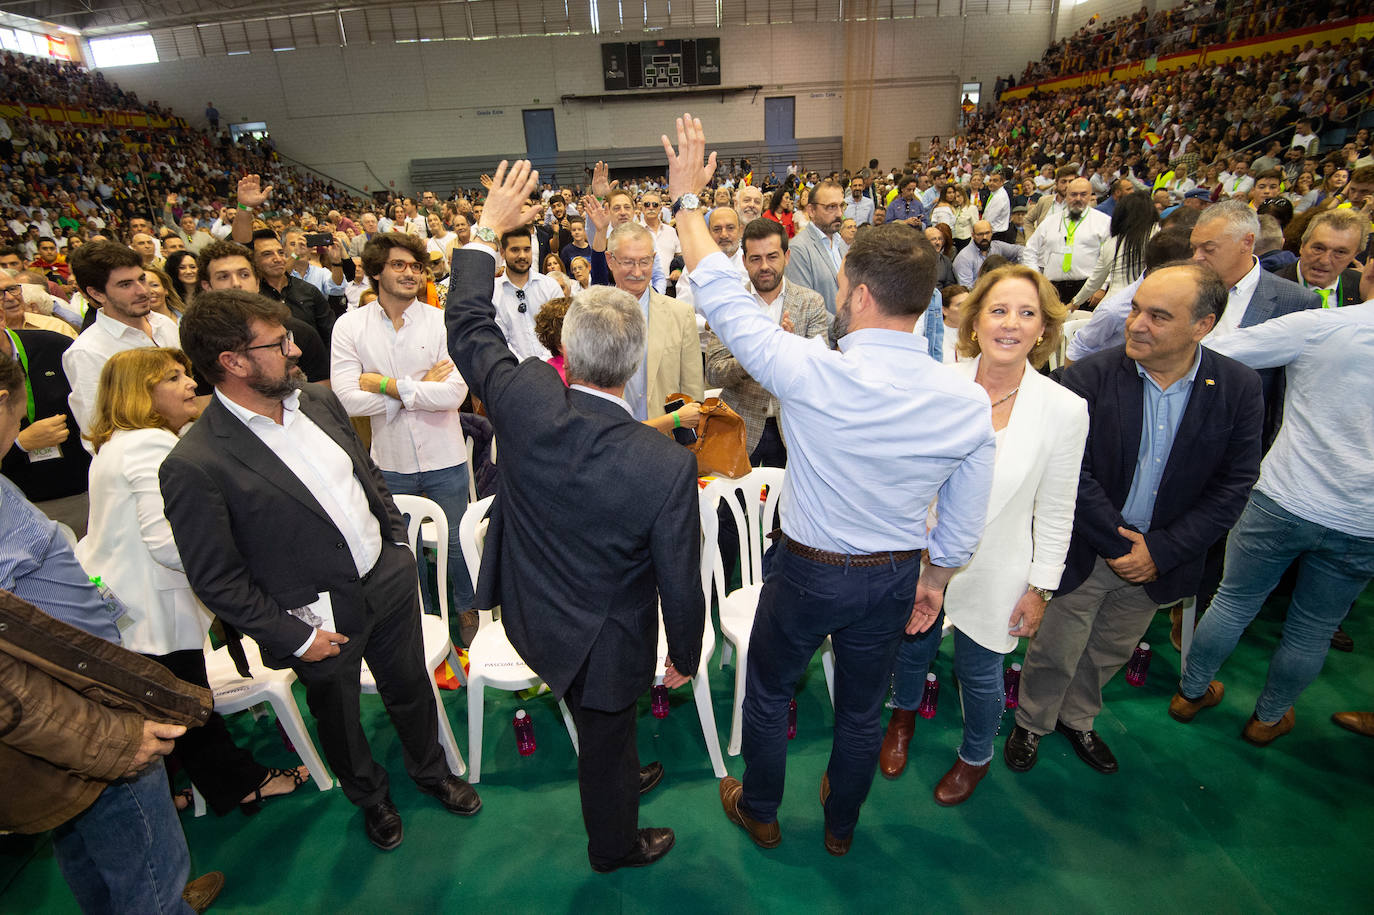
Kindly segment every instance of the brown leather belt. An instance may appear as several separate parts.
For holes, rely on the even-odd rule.
[[[783,534],[784,547],[791,552],[804,558],[825,564],[844,567],[876,567],[907,560],[919,555],[920,550],[893,551],[868,554],[843,554],[822,550],[804,545]]]

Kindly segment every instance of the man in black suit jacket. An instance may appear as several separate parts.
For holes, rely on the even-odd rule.
[[[200,375],[216,386],[208,407],[165,460],[159,473],[166,512],[192,589],[211,611],[256,640],[269,667],[291,667],[306,687],[308,704],[317,720],[323,752],[349,800],[363,808],[368,839],[385,851],[398,846],[403,834],[401,819],[389,796],[387,772],[373,760],[359,720],[360,667],[365,658],[403,745],[407,770],[416,783],[454,813],[471,816],[481,805],[474,789],[451,772],[438,741],[436,706],[423,654],[414,558],[407,545],[406,525],[337,398],[323,386],[302,384],[284,305],[244,290],[202,291],[182,318],[181,342]]]
[[[636,744],[636,703],[654,678],[660,604],[671,659],[663,682],[671,688],[686,682],[698,669],[705,615],[699,576],[699,526],[695,460],[684,448],[633,419],[621,394],[644,352],[646,328],[638,303],[628,293],[602,286],[580,293],[568,313],[563,329],[569,386],[565,387],[553,367],[535,358],[517,364],[496,324],[492,300],[497,238],[528,221],[526,201],[538,178],[522,160],[506,175],[506,162],[498,169],[470,250],[455,251],[446,313],[451,357],[473,392],[486,404],[500,447],[500,473],[476,589],[478,608],[500,607],[507,634],[522,658],[571,708],[579,733],[579,782],[591,864],[598,871],[648,864],[665,855],[675,841],[671,829],[637,829],[641,777],[654,778],[662,768],[640,772]]]
[[[1309,222],[1302,236],[1298,261],[1275,272],[1277,276],[1297,283],[1319,295],[1324,307],[1342,307],[1357,304],[1364,300],[1361,291],[1362,273],[1351,267],[1356,256],[1364,250],[1369,230],[1368,218],[1359,209],[1332,209],[1324,211]]]
[[[68,524],[79,537],[85,536],[88,518],[87,481],[91,457],[81,443],[78,426],[69,406],[70,387],[60,360],[73,340],[61,334],[44,330],[6,330],[0,336],[0,355],[19,359],[33,400],[32,416],[26,414],[15,445],[4,456],[1,471],[22,490],[25,496],[50,518]],[[0,287],[14,281],[0,275]]]
[[[1116,772],[1118,762],[1092,726],[1102,704],[1101,690],[1131,656],[1158,607],[1197,592],[1207,549],[1237,521],[1259,471],[1263,406],[1260,381],[1255,371],[1200,346],[1226,301],[1226,290],[1210,268],[1192,264],[1163,266],[1147,275],[1135,296],[1126,327],[1126,344],[1073,363],[1062,382],[1089,402],[1090,430],[1081,471],[1072,539],[1059,592],[1048,605],[1042,627],[1027,649],[1015,725],[1003,755],[1014,772],[1034,766],[1040,737],[1052,730],[1065,734],[1082,760],[1100,772]]]

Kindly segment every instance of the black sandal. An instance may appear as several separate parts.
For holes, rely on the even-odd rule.
[[[241,802],[239,806],[245,815],[250,816],[254,815],[260,811],[262,802],[270,797],[285,796],[281,795],[263,796],[262,791],[273,779],[283,776],[291,776],[293,783],[293,791],[308,781],[310,777],[308,770],[304,774],[300,773],[303,766],[290,769],[284,769],[272,767],[268,768],[266,776],[254,791],[252,800]]]

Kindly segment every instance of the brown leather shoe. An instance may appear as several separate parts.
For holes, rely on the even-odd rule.
[[[739,780],[731,776],[727,776],[719,783],[719,792],[723,808],[728,818],[743,829],[758,846],[767,849],[778,847],[781,840],[779,823],[775,822],[767,824],[761,823],[742,813],[739,808],[739,803],[742,796],[743,786]]]
[[[824,844],[827,852],[834,856],[843,856],[849,851],[853,839],[852,835],[842,839],[835,837],[831,832],[827,823],[824,834]],[[824,806],[830,793],[830,786],[827,773],[823,773],[820,788],[820,802],[824,810]]]
[[[1295,721],[1294,709],[1290,707],[1280,720],[1271,724],[1260,722],[1253,714],[1242,731],[1242,736],[1246,741],[1258,746],[1266,746],[1278,738],[1288,733],[1293,729]]]
[[[222,872],[214,871],[205,874],[187,883],[183,891],[183,900],[197,913],[202,913],[206,911],[220,894],[225,882],[225,876]]]
[[[1365,736],[1374,737],[1374,713],[1368,712],[1340,712],[1332,715],[1332,721],[1342,728]]]
[[[990,762],[979,766],[970,765],[957,756],[956,761],[949,771],[944,775],[935,788],[933,794],[936,803],[942,806],[953,806],[963,803],[972,795],[977,785],[986,775],[990,768]]]
[[[894,779],[901,775],[907,764],[909,743],[914,731],[915,710],[894,709],[881,748],[879,760],[879,770],[887,778]]]
[[[1197,699],[1191,701],[1178,692],[1171,698],[1168,711],[1170,716],[1181,723],[1190,723],[1202,709],[1215,706],[1220,703],[1224,695],[1224,686],[1219,680],[1212,680],[1203,695]]]
[[[1169,616],[1171,625],[1170,636],[1170,641],[1173,648],[1177,651],[1181,651],[1182,639],[1181,641],[1182,630],[1183,614],[1181,604],[1176,604],[1169,609]]]

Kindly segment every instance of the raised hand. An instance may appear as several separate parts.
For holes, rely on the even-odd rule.
[[[600,199],[607,196],[612,188],[618,185],[618,181],[613,183],[608,180],[608,167],[603,161],[599,161],[594,165],[591,187],[592,194]]]
[[[700,120],[693,118],[688,112],[676,120],[678,148],[676,153],[667,135],[661,137],[668,163],[669,194],[675,201],[687,193],[697,194],[706,187],[716,169],[716,154],[712,152],[704,165],[705,139]]]
[[[256,174],[249,174],[241,178],[237,185],[236,198],[238,203],[250,207],[257,207],[266,202],[273,189],[272,185],[262,185],[260,176]]]
[[[530,194],[538,185],[538,172],[532,170],[529,160],[518,160],[508,168],[508,162],[502,159],[493,178],[479,224],[491,229],[499,236],[528,224],[539,208],[529,203]]]
[[[493,181],[492,177],[486,174],[482,174],[479,179],[483,187],[489,189],[491,188]]]
[[[603,237],[609,225],[609,214],[604,205],[594,196],[584,196],[581,201],[581,212],[585,219],[591,221],[597,231],[598,237]]]

